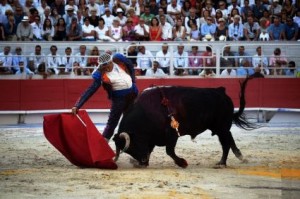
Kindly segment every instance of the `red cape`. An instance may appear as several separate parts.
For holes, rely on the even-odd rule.
[[[79,111],[77,116],[70,113],[54,114],[44,116],[44,122],[43,124],[44,134],[48,141],[59,151],[73,164],[80,167],[90,167],[108,169],[117,169],[117,165],[115,163],[112,159],[115,155],[115,154],[106,141],[102,136],[93,123],[85,110]]]

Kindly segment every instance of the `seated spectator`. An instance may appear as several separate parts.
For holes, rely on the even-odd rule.
[[[235,53],[235,62],[233,66],[240,66],[241,62],[245,60],[244,66],[249,67],[253,66],[252,65],[252,60],[250,55],[246,52],[245,51],[245,46],[240,46],[238,47],[238,51],[239,52]]]
[[[296,65],[294,61],[290,61],[288,64],[288,69],[285,69],[285,75],[287,76],[291,76],[295,77],[296,75]]]
[[[185,41],[186,39],[186,28],[181,24],[183,24],[182,19],[178,19],[176,22],[176,26],[174,28],[173,26],[172,33],[173,36],[172,37],[174,41]]]
[[[203,41],[215,41],[214,34],[215,36],[216,30],[216,24],[211,20],[213,20],[212,17],[208,17],[207,16],[206,23],[202,24],[201,27],[201,36]]]
[[[174,74],[179,76],[184,75],[188,75],[188,71],[187,67],[189,66],[188,54],[184,49],[184,45],[180,44],[177,47],[177,51],[175,51],[173,55],[174,60],[173,64],[175,72]]]
[[[17,41],[17,37],[16,33],[17,29],[17,24],[16,24],[14,16],[10,16],[8,17],[8,21],[5,25],[4,23],[4,27],[5,37],[7,41]]]
[[[43,25],[40,21],[40,16],[35,16],[34,18],[34,22],[30,24],[32,26],[33,34],[33,40],[36,41],[42,41],[44,40],[42,36],[42,33]],[[46,21],[51,19],[45,19],[44,24],[45,22]]]
[[[201,54],[198,50],[198,46],[192,46],[192,50],[190,54],[189,55],[189,59],[188,57],[189,63],[189,67],[193,67],[196,69],[188,69],[188,74],[191,75],[199,75],[200,71],[201,73],[201,68],[203,67],[203,63],[202,59]]]
[[[287,58],[281,53],[281,49],[280,48],[276,48],[274,51],[273,55],[270,57],[270,61],[269,61],[271,69],[271,75],[283,75],[281,67],[286,67],[287,63]]]
[[[148,50],[146,50],[145,46],[138,46],[137,63],[137,67],[141,69],[141,75],[145,75],[147,69],[151,68],[152,66],[153,60],[154,62],[154,57],[152,53]]]
[[[240,13],[238,9],[237,8],[233,8],[230,13],[230,15],[228,19],[229,24],[234,22],[234,17],[237,16],[238,16],[239,20],[239,23],[242,24],[243,24],[242,17],[241,18]]]
[[[254,17],[254,18],[258,20],[262,18],[263,17],[263,13],[266,9],[262,3],[261,4],[261,0],[255,0],[255,4],[253,6],[252,4],[252,9]]]
[[[75,58],[72,54],[72,49],[69,47],[68,46],[65,50],[65,54],[62,56],[61,60],[61,64],[59,68],[60,72],[60,74],[70,74],[72,71],[75,60]]]
[[[207,23],[207,18],[212,18],[209,13],[209,11],[205,10],[204,10],[202,14],[200,20],[199,18],[200,22],[200,28],[201,26],[201,25]]]
[[[75,11],[74,13],[74,9],[73,7],[69,7],[66,11],[66,14],[63,15],[63,18],[66,24],[66,25],[70,25],[72,21],[72,18],[75,18],[73,17],[77,18],[76,13]]]
[[[12,59],[13,65],[12,69],[14,74],[21,74],[25,71],[26,74],[30,74],[29,68],[28,70],[27,67],[27,56],[26,58],[23,54],[22,56],[22,51],[21,47],[16,47],[15,52],[16,52]]]
[[[224,19],[225,19],[221,10],[216,10],[216,15],[214,19],[214,23],[215,23],[217,27],[219,24],[219,19],[223,18]]]
[[[9,46],[5,46],[2,53],[1,51],[0,54],[0,74],[13,74],[12,66],[13,66],[12,58],[12,54],[10,53],[11,47]]]
[[[89,15],[88,18],[89,20],[91,25],[95,27],[99,26],[98,25],[98,22],[100,18],[100,16],[97,16],[97,10],[95,9],[93,9],[90,11],[91,13],[90,17]]]
[[[67,40],[70,41],[80,41],[82,37],[82,26],[77,23],[77,18],[73,17],[75,18],[72,18],[72,22],[71,24],[67,26],[66,32]]]
[[[186,32],[189,34],[191,31],[191,24],[196,24],[196,25],[198,28],[199,30],[200,26],[200,20],[197,16],[196,13],[196,9],[192,7],[189,11],[190,15],[185,17],[184,21],[184,25],[186,29]]]
[[[52,20],[50,21],[54,22],[51,24],[56,25],[58,20],[59,19],[64,15],[60,15],[58,12],[57,8],[52,8],[51,13],[51,18]]]
[[[293,18],[293,21],[298,24],[298,27],[300,27],[300,10],[299,8],[296,12],[296,14]]]
[[[136,14],[137,10],[136,12],[133,8],[130,7],[127,11],[128,13],[128,17],[130,17],[132,19],[134,27],[135,26],[139,24],[139,18],[140,20],[139,15]],[[135,1],[137,0],[133,0],[131,1]]]
[[[206,77],[211,77],[215,76],[216,59],[214,55],[213,57],[212,49],[209,45],[208,47],[207,45],[205,53],[204,51],[202,55],[204,57],[203,60],[203,66],[204,68],[207,67],[206,69],[202,70],[199,76]]]
[[[236,13],[233,15],[231,16],[235,16],[236,14],[240,15],[241,11],[241,7],[239,6],[237,1],[239,0],[231,0],[231,5],[229,5],[227,9],[228,9],[228,13],[231,13],[233,9],[235,9],[239,12],[237,13]]]
[[[158,13],[159,7],[157,2],[156,4],[156,0],[149,0],[149,5],[150,13],[154,15],[155,17]]]
[[[89,0],[87,6],[86,4],[86,8],[88,8],[88,12],[86,17],[91,15],[92,10],[96,10],[97,11],[96,15],[99,16],[100,16],[100,6],[97,2],[96,4],[96,0]]]
[[[276,16],[280,16],[281,10],[282,10],[282,6],[279,4],[279,0],[272,0],[272,3],[271,4],[267,6],[267,10],[269,11],[270,15]]]
[[[33,39],[33,31],[32,27],[29,23],[29,19],[28,16],[24,16],[22,21],[17,27],[17,40],[20,41],[32,41]]]
[[[139,5],[139,3],[137,3],[137,0],[131,0],[127,7],[126,8],[126,12],[124,12],[128,14],[127,15],[133,18],[132,16],[136,16],[136,17],[140,16],[141,12],[140,13],[140,8],[144,5]],[[134,18],[133,20],[135,21]],[[136,25],[138,24],[133,24]]]
[[[218,2],[218,9],[215,11],[217,12],[217,10],[219,10],[222,12],[223,16],[222,18],[224,18],[226,20],[228,18],[229,14],[226,3],[226,1],[222,1],[224,0]]]
[[[181,16],[181,7],[178,3],[177,5],[177,0],[171,0],[171,2],[172,3],[168,4],[167,9],[167,14],[168,14],[173,18],[174,22],[176,18],[176,15],[180,14]]]
[[[162,29],[157,18],[155,17],[154,16],[151,20],[150,26],[149,29],[149,40],[152,41],[161,41],[162,39],[161,34],[162,36]]]
[[[280,40],[284,40],[284,32],[285,28],[283,24],[280,22],[280,18],[276,16],[275,16],[273,20],[274,20],[273,22],[268,29],[269,37],[270,35],[270,40],[274,40],[276,41]]]
[[[42,48],[40,45],[36,45],[35,47],[35,51],[31,53],[29,58],[28,65],[28,70],[27,70],[29,74],[38,74],[45,75],[46,73],[46,65],[47,61],[46,57],[44,53],[42,53]]]
[[[117,14],[116,18],[119,20],[120,24],[121,27],[122,25],[122,27],[126,24],[127,20],[127,18],[128,17],[124,16],[123,12],[124,13],[123,9],[119,8],[116,10]]]
[[[24,15],[25,17],[24,13],[25,14],[22,6],[20,5],[15,8],[14,16],[16,25],[17,27],[20,22],[21,24],[21,20],[22,22]]]
[[[241,13],[240,13],[242,17],[242,21],[245,22],[246,22],[249,16],[253,16],[252,17],[254,20],[254,16],[249,14],[249,13],[253,13],[252,11],[252,7],[249,3],[249,0],[244,0],[244,6],[241,7]]]
[[[253,68],[257,68],[257,67],[261,68],[262,71],[261,72],[262,74],[269,75],[270,73],[270,71],[268,67],[269,63],[268,65],[268,58],[262,55],[262,50],[261,46],[257,47],[256,50],[257,54],[254,55],[252,59],[252,64]]]
[[[261,41],[269,41],[270,39],[269,33],[268,30],[268,21],[267,19],[263,17],[263,19],[262,17],[259,21],[260,28],[260,32],[258,40]]]
[[[228,64],[228,60],[230,63],[230,65],[235,66],[236,62],[235,61],[234,55],[235,57],[235,53],[231,51],[231,47],[229,46],[225,46],[223,51],[223,55],[221,56],[220,63],[221,67],[227,66],[225,65]]]
[[[62,18],[60,18],[54,28],[54,33],[53,40],[56,41],[65,41],[66,39],[66,24],[64,19]]]
[[[123,42],[124,41],[134,41],[135,39],[135,33],[134,28],[133,21],[131,17],[128,17],[126,24],[122,27]]]
[[[240,23],[240,16],[236,15],[234,16],[234,20],[230,25],[229,23],[228,30],[229,40],[234,41],[243,40],[244,35],[243,24]]]
[[[50,54],[47,55],[47,60],[46,64],[47,62],[46,74],[49,75],[55,74],[58,75],[60,71],[58,70],[60,69],[58,69],[61,64],[61,59],[60,55],[57,54],[57,46],[53,45],[50,48]]]
[[[87,68],[87,64],[88,56],[86,51],[86,47],[85,45],[81,45],[79,48],[79,52],[75,55],[74,70],[75,75],[90,75],[91,73],[90,69]]]
[[[54,36],[54,28],[51,22],[51,21],[52,20],[46,19],[43,25],[41,33],[43,40],[48,41],[52,41]]]
[[[161,24],[160,17],[163,16],[164,16],[165,22],[169,23],[172,27],[173,26],[175,25],[174,19],[173,21],[172,17],[169,16],[171,15],[165,14],[165,13],[163,9],[164,8],[159,8],[158,12],[158,16],[157,14],[156,17],[159,21]]]
[[[74,0],[67,0],[66,2],[65,9],[65,13],[68,13],[69,10],[72,10],[74,14],[78,11],[78,6],[76,5]]]
[[[152,68],[147,69],[146,72],[145,76],[154,77],[162,77],[166,76],[166,75],[162,69],[161,69],[158,61],[153,61]]]
[[[213,2],[210,0],[205,0],[204,5],[203,9],[202,7],[202,12],[204,11],[208,11],[210,16],[214,18],[216,14],[215,8],[213,6]]]
[[[112,25],[113,21],[115,17],[111,14],[111,10],[109,8],[105,8],[105,14],[101,16],[104,20],[105,22],[105,24],[109,29]]]
[[[2,0],[0,4],[0,14],[1,12],[4,13],[8,10],[11,10],[12,12],[13,9],[9,3],[8,4],[7,0]]]
[[[161,48],[161,50],[159,50],[156,54],[156,59],[159,63],[160,67],[164,72],[166,74],[170,74],[170,59],[171,55],[168,49],[169,49],[169,47],[167,43],[164,43]]]
[[[190,10],[192,6],[191,7],[191,3],[190,0],[184,0],[182,4],[181,13],[181,15],[183,18],[191,16],[190,15]]]
[[[226,25],[226,20],[223,18],[221,18],[218,20],[219,24],[216,28],[215,36],[214,36],[216,40],[222,41],[226,41],[228,38],[228,27]]]
[[[251,78],[264,78],[264,76],[261,72],[261,69],[258,67],[254,69],[254,73],[248,76]]]
[[[94,46],[91,51],[90,53],[90,57],[88,57],[87,64],[88,67],[90,67],[90,71],[92,72],[96,70],[97,70],[99,64],[98,61],[100,53],[99,54],[99,49],[95,46]]]
[[[246,40],[249,41],[257,41],[260,33],[260,27],[258,23],[256,22],[254,22],[254,18],[252,16],[248,16],[247,18],[247,22],[244,25],[244,35]]]
[[[149,39],[149,26],[145,24],[145,22],[143,18],[140,18],[139,24],[135,26],[134,31],[135,29],[135,37],[136,41],[148,41]]]
[[[190,41],[199,41],[201,37],[201,34],[198,27],[197,26],[197,25],[192,22],[191,27],[189,38]]]
[[[88,17],[87,16],[84,20],[84,24],[82,26],[82,35],[81,40],[84,41],[95,41],[95,32],[94,28],[95,29],[93,25],[91,25]]]
[[[120,26],[120,22],[118,18],[114,18],[112,26],[109,29],[109,36],[111,39],[111,41],[117,42],[121,42],[123,41],[122,38],[123,37],[122,26]]]
[[[105,22],[103,18],[99,18],[98,25],[95,29],[96,36],[96,40],[99,41],[111,41],[111,38],[107,35],[109,35],[109,30],[107,26],[105,26]]]
[[[284,36],[285,40],[292,41],[297,41],[299,38],[300,40],[299,35],[299,27],[297,23],[293,22],[293,20],[291,16],[290,15],[287,19],[286,25],[285,23],[284,26]]]
[[[227,66],[230,68],[226,68],[223,70],[222,71],[220,75],[222,77],[236,77],[237,75],[236,70],[231,68],[233,66]]]
[[[161,15],[160,18],[160,25],[162,29],[162,36],[161,36],[163,41],[171,41],[172,39],[172,27],[170,23],[166,22],[166,17],[163,15]]]

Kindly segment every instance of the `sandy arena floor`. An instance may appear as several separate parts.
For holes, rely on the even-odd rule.
[[[221,158],[221,147],[216,136],[212,137],[208,131],[196,137],[196,143],[192,142],[189,137],[180,137],[177,147],[177,153],[190,163],[187,169],[178,168],[166,154],[164,148],[155,148],[150,160],[150,166],[145,169],[133,168],[129,161],[129,156],[122,154],[118,163],[119,170],[80,169],[72,165],[44,138],[41,126],[24,126],[20,128],[10,127],[0,127],[0,198],[10,199],[19,198],[65,198],[142,199],[185,199],[200,198],[205,199],[218,198],[223,199],[240,198],[247,199],[254,198],[270,199],[284,198],[289,199],[293,198],[298,199],[300,195],[300,127],[264,127],[251,131],[246,131],[233,127],[232,131],[237,145],[249,163],[242,163],[230,152],[227,169],[213,169],[214,164]],[[111,140],[110,145],[114,149],[114,144]]]

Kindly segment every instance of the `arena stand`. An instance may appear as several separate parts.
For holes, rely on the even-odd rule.
[[[72,75],[53,75],[46,79],[38,75],[34,75],[31,80],[25,75],[0,75],[0,83],[1,95],[0,100],[0,124],[37,123],[42,123],[42,115],[50,113],[71,111],[70,109],[80,95],[87,87],[91,81],[91,76],[76,76]],[[300,43],[294,42],[189,42],[184,42],[185,50],[190,51],[191,47],[195,45],[199,47],[199,51],[204,51],[206,46],[211,46],[213,52],[216,57],[216,76],[212,78],[204,78],[197,76],[178,76],[172,75],[162,78],[153,78],[141,76],[137,76],[137,84],[140,91],[152,85],[173,85],[203,87],[213,87],[224,86],[228,95],[233,99],[236,109],[239,105],[239,82],[245,77],[231,78],[224,78],[219,76],[224,67],[220,66],[220,58],[231,58],[223,56],[222,52],[225,46],[231,46],[232,52],[237,52],[238,46],[243,45],[249,55],[254,55],[257,47],[262,46],[264,56],[270,57],[276,47],[280,47],[283,54],[287,57],[288,61],[292,60],[296,62],[296,66],[300,67]],[[255,79],[250,82],[246,92],[247,110],[254,111],[258,118],[264,117],[267,120],[266,112],[291,111],[299,112],[300,108],[300,79],[286,76],[267,76],[263,79]],[[40,44],[45,55],[49,54],[50,45],[56,45],[58,48],[58,54],[63,55],[65,47],[71,47],[73,50],[73,54],[77,53],[80,45],[85,44],[88,50],[97,45],[101,52],[108,50],[125,54],[128,48],[132,43],[125,42],[113,43],[77,42],[67,43],[37,43],[33,42],[25,43],[10,42],[0,44],[1,53],[4,46],[11,46],[11,51],[13,54],[15,47],[22,47],[24,56],[29,56],[34,50],[35,45]],[[87,109],[92,118],[95,122],[106,122],[107,115],[109,106],[109,102],[102,88],[89,101],[83,108]],[[162,43],[157,42],[140,42],[133,45],[143,45],[154,54],[161,49]],[[170,52],[174,52],[180,43],[176,42],[168,42]],[[172,65],[170,70],[173,71]]]

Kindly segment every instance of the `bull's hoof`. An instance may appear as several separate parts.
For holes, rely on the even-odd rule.
[[[222,163],[223,162],[218,162],[217,164],[212,167],[215,169],[222,169],[227,167],[226,164]]]
[[[248,160],[244,158],[245,159],[241,159],[241,162],[247,164],[245,163],[249,163],[249,161]]]
[[[139,168],[145,168],[150,165],[149,164],[148,162],[144,163],[140,163],[140,162],[132,158],[130,158],[130,163],[134,166],[132,167]]]
[[[186,160],[182,158],[179,158],[179,159],[175,161],[175,165],[176,164],[180,167],[185,168],[189,165],[188,164]]]

